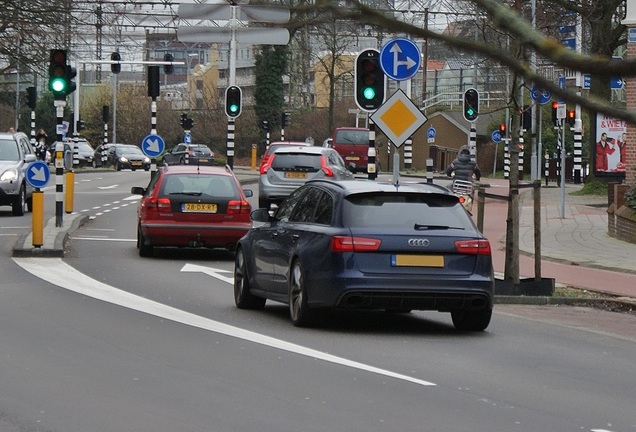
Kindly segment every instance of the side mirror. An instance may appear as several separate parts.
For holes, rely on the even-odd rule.
[[[136,195],[142,195],[142,197],[145,193],[145,188],[141,187],[132,187],[131,190],[131,194]]]
[[[246,197],[249,198],[254,196],[253,191],[250,189],[243,189],[243,191]]]
[[[269,213],[269,209],[264,208],[260,208],[255,210],[250,214],[252,221],[257,222],[269,222],[271,218]]]

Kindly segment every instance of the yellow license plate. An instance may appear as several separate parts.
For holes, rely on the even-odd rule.
[[[182,206],[182,211],[185,212],[213,213],[217,213],[217,204],[203,203],[183,203]]]
[[[360,158],[356,156],[349,156],[345,157],[345,160],[359,160]]]
[[[392,266],[399,266],[422,267],[444,267],[444,256],[426,255],[393,255],[392,258]]]
[[[132,162],[132,165],[135,166],[140,166],[143,164],[140,162]]]
[[[207,163],[208,161],[208,159],[202,158],[201,159],[200,157],[199,162],[203,163]]]
[[[286,178],[293,178],[300,179],[304,179],[307,177],[307,173],[301,172],[286,172],[285,175]]]

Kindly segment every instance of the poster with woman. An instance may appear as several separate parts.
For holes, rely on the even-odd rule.
[[[596,172],[625,172],[626,136],[627,126],[625,121],[602,114],[597,114],[596,128],[595,163],[594,167]]]

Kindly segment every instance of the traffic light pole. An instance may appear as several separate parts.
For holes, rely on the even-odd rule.
[[[368,162],[367,171],[369,180],[375,180],[377,177],[377,173],[375,139],[375,124],[369,115],[368,119],[369,137]],[[389,145],[389,143],[386,144]]]
[[[55,227],[63,227],[63,212],[64,208],[63,204],[64,192],[64,162],[63,158],[64,152],[64,147],[62,133],[64,107],[66,107],[66,100],[55,100],[54,105],[56,109],[56,127],[57,141],[55,149],[55,165],[56,173],[55,179],[56,187],[56,212]]]

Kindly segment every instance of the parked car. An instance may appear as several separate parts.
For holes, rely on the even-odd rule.
[[[151,161],[149,157],[146,156],[138,146],[126,144],[114,144],[108,148],[108,164],[113,167],[118,171],[125,169],[130,169],[134,171],[137,169],[144,169],[146,172],[150,170]]]
[[[26,171],[30,163],[36,161],[36,155],[29,141],[29,138],[23,133],[0,133],[0,206],[11,205],[13,216],[22,216],[27,211],[32,212],[32,199],[33,187],[29,185],[26,179]]]
[[[267,162],[260,170],[259,181],[259,208],[269,208],[271,204],[278,204],[294,190],[308,181],[313,179],[328,178],[339,180],[354,179],[353,174],[346,168],[342,159],[334,149],[310,146],[282,146],[273,152]]]
[[[242,188],[230,167],[216,167],[188,165],[165,166],[161,167],[151,180],[147,188],[133,187],[130,193],[142,195],[137,211],[137,248],[141,257],[151,256],[155,247],[190,247],[223,248],[234,251],[237,242],[251,227],[250,213],[252,209],[247,199],[253,195],[251,190]]]
[[[244,309],[263,309],[267,299],[288,304],[291,321],[296,326],[309,325],[324,309],[363,310],[382,310],[405,313],[414,310],[434,310],[450,313],[457,330],[481,331],[487,328],[491,319],[495,283],[490,244],[479,231],[456,197],[446,188],[434,184],[368,182],[359,180],[343,181],[316,180],[308,182],[290,194],[273,215],[266,209],[255,210],[251,216],[256,225],[240,240],[236,251],[234,277],[234,295],[236,307]]]
[[[263,168],[267,166],[270,158],[273,153],[278,149],[285,146],[310,146],[310,144],[306,142],[294,142],[288,141],[286,142],[273,142],[267,146],[264,153],[261,158],[259,166],[259,170],[262,175],[263,173]]]
[[[163,160],[165,164],[173,165],[178,164],[183,165],[188,164],[197,165],[213,165],[214,161],[214,154],[205,144],[191,144],[179,143],[163,155]]]

